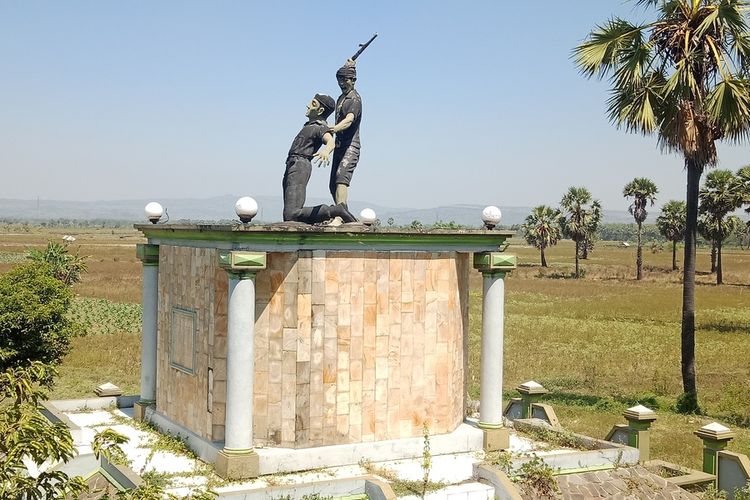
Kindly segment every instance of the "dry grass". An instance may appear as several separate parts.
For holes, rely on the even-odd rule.
[[[71,351],[59,368],[59,376],[50,398],[57,399],[95,397],[94,388],[106,382],[110,382],[121,388],[126,395],[138,394],[140,389],[140,334],[120,334],[118,335],[96,335],[73,338],[71,345]]]
[[[12,257],[0,259],[0,272],[6,271],[30,248],[43,248],[49,240],[60,241],[63,235],[68,234],[75,236],[77,240],[69,246],[71,252],[87,257],[88,272],[84,274],[82,282],[75,286],[74,291],[82,297],[102,298],[116,302],[141,302],[141,265],[135,255],[135,243],[144,243],[145,239],[141,234],[133,229],[91,229],[59,228],[51,229],[31,228],[29,232],[19,232],[18,227],[12,227],[0,238],[0,255],[11,255]]]
[[[694,467],[700,465],[700,441],[691,433],[709,419],[674,414],[670,407],[681,390],[680,351],[681,272],[671,272],[671,254],[666,245],[663,253],[644,252],[645,280],[635,281],[635,249],[600,242],[588,261],[581,262],[587,274],[581,281],[567,278],[573,271],[573,245],[565,241],[547,253],[551,267],[542,271],[537,250],[516,243],[508,251],[519,255],[520,267],[507,278],[505,350],[505,390],[509,395],[519,383],[533,378],[553,390],[548,399],[554,405],[563,424],[574,431],[602,438],[614,423],[623,423],[622,410],[635,401],[657,408],[659,413],[652,437],[652,456]],[[750,253],[733,248],[724,252],[726,286],[716,286],[709,270],[708,251],[699,251],[697,289],[697,362],[700,402],[711,416],[736,428],[738,436],[729,448],[750,455]],[[54,397],[79,397],[91,394],[95,386],[109,380],[133,395],[138,391],[139,356],[138,335],[116,334],[74,339],[72,352],[64,361]],[[80,296],[105,298],[120,302],[141,302],[141,267],[135,256],[135,243],[144,241],[135,230],[105,230],[68,231],[78,238],[73,247],[90,256],[88,273],[75,290]],[[0,272],[9,268],[29,246],[43,247],[48,239],[61,237],[65,230],[1,235],[0,246]],[[479,341],[481,322],[481,276],[473,272],[470,308],[470,394],[478,397]]]

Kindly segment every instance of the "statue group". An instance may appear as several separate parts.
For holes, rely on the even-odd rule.
[[[357,220],[348,209],[348,189],[359,160],[360,150],[360,126],[362,114],[361,97],[355,89],[356,78],[356,59],[378,34],[376,34],[366,43],[361,45],[357,53],[337,71],[336,76],[341,93],[335,102],[331,96],[320,93],[315,95],[307,106],[306,115],[308,120],[294,139],[287,156],[286,167],[282,183],[284,204],[283,220],[315,224],[339,225]],[[329,188],[333,201],[330,205],[305,206],[306,190],[312,171],[313,161],[320,166],[331,164]],[[335,125],[329,127],[327,119],[334,112]]]

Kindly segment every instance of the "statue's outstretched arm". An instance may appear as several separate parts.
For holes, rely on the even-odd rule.
[[[324,144],[323,148],[313,155],[313,159],[319,160],[318,167],[329,164],[330,159],[330,155],[334,148],[335,142],[331,133],[327,131],[323,136],[323,140]]]

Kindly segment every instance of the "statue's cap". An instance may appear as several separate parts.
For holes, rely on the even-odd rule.
[[[336,76],[337,78],[341,77],[346,78],[352,78],[356,79],[356,67],[352,64],[347,63],[336,71]]]
[[[319,93],[314,96],[314,99],[326,110],[326,118],[335,108],[335,103],[334,99],[330,96],[326,94],[321,94]]]

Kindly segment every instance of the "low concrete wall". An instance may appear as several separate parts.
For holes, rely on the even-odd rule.
[[[750,479],[750,459],[745,455],[727,451],[720,451],[717,453],[718,463],[718,489],[723,490],[727,493],[727,500],[733,500],[735,496],[734,493],[735,489],[741,489],[747,486]]]
[[[218,498],[236,500],[265,500],[271,498],[280,498],[284,497],[301,498],[307,495],[311,496],[317,494],[323,497],[338,497],[361,494],[367,494],[371,500],[389,500],[397,499],[390,486],[374,477],[370,476],[362,476],[351,478],[314,482],[296,485],[289,485],[223,493]]]
[[[633,465],[639,462],[639,451],[635,448],[570,432],[566,434],[577,438],[586,449],[552,454],[537,453],[537,456],[554,469],[558,469],[563,473],[588,469],[614,467],[620,465]],[[536,429],[543,429],[549,432],[563,434],[563,430],[551,426],[543,420],[535,419],[519,419],[513,422],[516,430],[532,432]],[[517,469],[525,463],[533,459],[532,457],[513,459],[513,468]]]
[[[506,474],[499,469],[489,465],[479,463],[474,465],[474,476],[478,479],[486,482],[492,485],[495,489],[495,498],[501,500],[524,500],[513,483]]]

